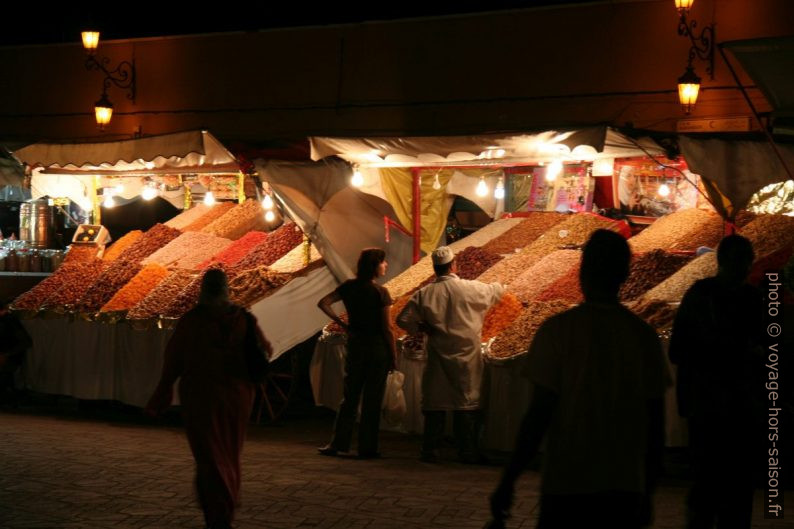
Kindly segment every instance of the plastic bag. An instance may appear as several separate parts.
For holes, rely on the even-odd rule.
[[[405,396],[403,389],[405,375],[401,372],[395,370],[390,372],[387,377],[386,386],[382,408],[382,420],[387,424],[391,426],[397,426],[404,422],[407,415],[407,408]]]

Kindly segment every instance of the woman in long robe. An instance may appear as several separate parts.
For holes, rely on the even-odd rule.
[[[249,320],[244,309],[231,304],[228,299],[228,288],[225,274],[219,270],[209,270],[203,278],[199,304],[181,318],[167,346],[161,379],[146,408],[148,414],[159,414],[172,403],[174,382],[179,378],[179,395],[188,441],[196,463],[195,483],[198,497],[208,528],[230,528],[239,496],[241,476],[240,458],[254,399],[254,386],[250,381],[245,356],[245,336]],[[261,343],[269,355],[272,350],[270,345],[256,326]]]

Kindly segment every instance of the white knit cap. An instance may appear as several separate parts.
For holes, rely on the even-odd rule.
[[[441,265],[445,265],[451,262],[454,258],[454,254],[452,250],[447,246],[442,246],[437,248],[433,251],[431,256],[433,264],[437,266]]]

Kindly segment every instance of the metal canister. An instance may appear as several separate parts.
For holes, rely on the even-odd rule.
[[[35,200],[21,204],[20,211],[20,239],[27,242],[30,246],[38,248],[48,248],[53,241],[53,210],[46,200]]]

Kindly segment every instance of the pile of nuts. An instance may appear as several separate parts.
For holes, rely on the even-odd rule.
[[[557,250],[544,257],[533,266],[521,273],[510,285],[510,290],[523,302],[533,301],[536,297],[579,263],[581,259],[581,250]]]
[[[676,302],[681,301],[687,290],[698,280],[714,276],[717,271],[717,267],[716,252],[708,252],[694,259],[671,276],[666,279],[640,297],[640,301],[655,301]]]
[[[249,254],[236,264],[234,268],[241,270],[245,270],[258,267],[264,265],[269,266],[292,250],[303,242],[303,232],[293,223],[286,223],[277,229],[269,233],[267,238],[257,246],[253,248]]]
[[[661,301],[646,301],[628,306],[631,310],[659,332],[663,332],[671,328],[678,310],[667,302]]]
[[[191,208],[184,211],[165,223],[165,225],[176,229],[183,230],[188,226],[197,220],[209,211],[212,208],[200,202],[193,205]]]
[[[115,294],[120,289],[136,275],[141,270],[142,266],[137,262],[126,261],[120,258],[112,262],[96,279],[90,287],[80,299],[76,306],[76,311],[86,314],[93,314],[100,310]]]
[[[243,306],[250,306],[272,293],[278,288],[286,283],[291,279],[291,275],[271,271],[267,266],[260,266],[260,267],[244,271],[238,274],[229,281],[229,286],[230,298],[233,303]]]
[[[153,289],[163,280],[167,277],[169,273],[167,269],[157,264],[151,264],[146,266],[115,294],[100,310],[100,312],[105,312],[129,310],[142,301],[149,293]]]
[[[106,261],[112,261],[116,259],[128,248],[136,242],[143,236],[143,232],[140,230],[134,230],[127,233],[114,243],[105,251],[102,259]]]
[[[513,294],[506,292],[498,303],[491,307],[487,312],[485,316],[481,334],[482,341],[485,342],[501,333],[504,329],[511,325],[521,313],[523,309],[523,305]]]
[[[318,262],[322,257],[314,245],[310,244],[309,257],[309,263],[306,263],[306,243],[303,243],[292,250],[271,265],[270,269],[277,272],[290,273],[294,274],[303,271],[311,264]]]
[[[92,261],[97,258],[98,249],[94,244],[84,245],[72,244],[69,248],[64,257],[63,264],[67,264]]]
[[[502,257],[491,252],[475,247],[468,247],[455,256],[457,275],[462,279],[473,280],[502,259]]]
[[[249,199],[231,209],[221,216],[206,226],[201,231],[215,236],[233,240],[237,240],[251,230],[260,230],[266,228],[266,223],[264,217],[264,211],[261,203],[257,200]]]
[[[520,223],[501,235],[486,243],[482,248],[491,252],[499,254],[506,254],[513,253],[531,243],[550,228],[566,219],[566,215],[561,213],[551,212],[532,212],[526,217],[522,218]]]
[[[251,231],[228,246],[223,250],[211,258],[199,264],[197,268],[201,269],[205,268],[214,262],[229,266],[236,264],[246,256],[256,246],[262,243],[267,237],[267,233],[260,231]]]
[[[94,259],[93,261],[64,263],[55,273],[38,284],[30,290],[17,297],[12,304],[13,310],[27,310],[31,311],[38,310],[47,305],[61,305],[57,301],[68,296],[80,296],[91,284],[104,265],[101,261]]]
[[[124,260],[132,262],[139,262],[181,235],[180,231],[158,223],[154,226],[145,232],[143,236],[121,253],[117,258],[119,260]]]
[[[171,273],[162,281],[139,303],[130,310],[127,315],[127,319],[139,320],[143,320],[156,317],[163,313],[168,307],[185,289],[199,275],[194,272],[182,270],[178,270]]]
[[[489,356],[498,359],[510,358],[527,352],[533,338],[541,324],[550,317],[562,312],[570,307],[569,303],[558,300],[546,302],[532,302],[509,327],[496,337],[488,352]]]
[[[628,240],[633,253],[644,253],[656,249],[679,250],[693,251],[703,245],[714,249],[721,239],[724,231],[722,218],[714,212],[697,209],[683,209],[658,219],[652,224],[637,235]]]
[[[182,231],[200,231],[217,219],[235,207],[236,203],[234,202],[221,202],[212,206],[202,215],[197,219],[183,228]]]
[[[629,301],[639,297],[672,275],[692,260],[694,256],[669,253],[658,249],[634,257],[631,264],[629,276],[621,287],[619,296],[622,301]]]
[[[579,274],[581,266],[577,263],[574,267],[563,275],[549,286],[534,299],[537,301],[545,301],[560,300],[575,304],[580,303],[585,299],[581,290]]]
[[[794,217],[782,215],[758,215],[757,218],[740,230],[740,234],[748,239],[752,242],[756,259],[764,257],[781,249],[790,247],[794,245]]]
[[[199,232],[185,232],[143,260],[143,265],[156,264],[164,267],[186,269],[195,269],[203,261],[208,260],[228,247],[232,242],[232,240],[220,238],[210,234]]]

